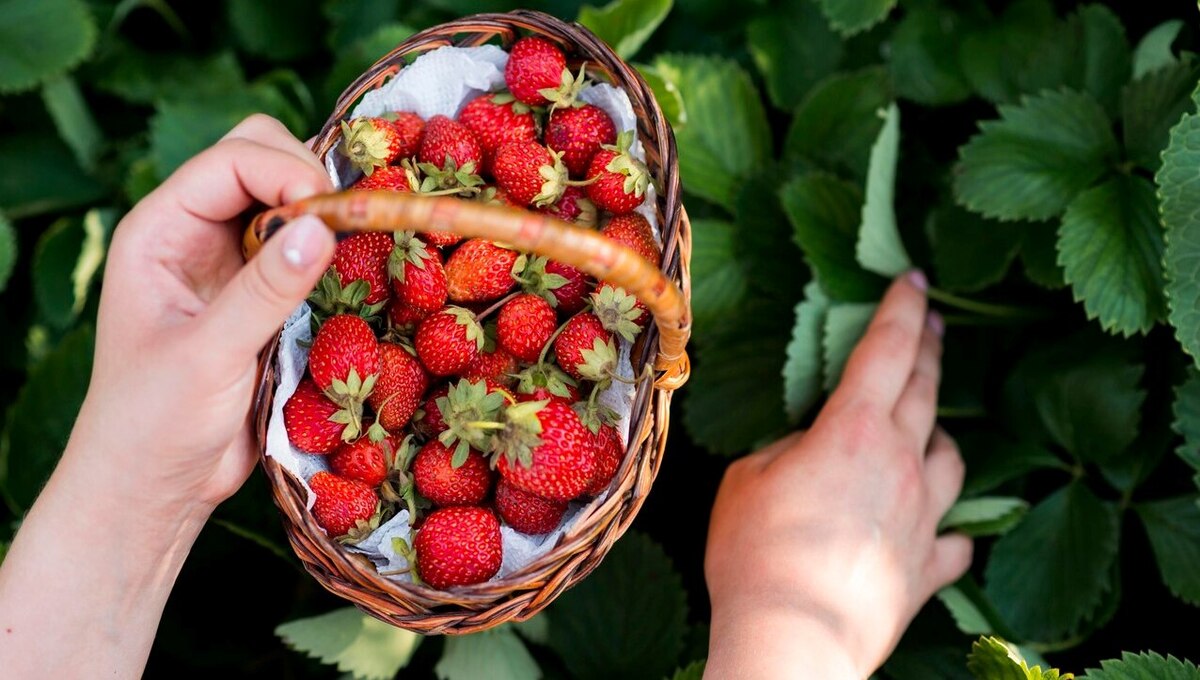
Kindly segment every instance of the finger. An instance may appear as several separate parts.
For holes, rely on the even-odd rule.
[[[969,568],[973,557],[973,542],[971,538],[959,533],[952,533],[936,538],[925,572],[926,584],[926,597],[961,578]]]
[[[934,311],[929,311],[913,370],[894,410],[894,420],[901,431],[906,433],[920,455],[924,454],[936,420],[937,398],[941,374],[942,334],[944,327],[941,317]]]
[[[283,323],[314,286],[328,265],[335,247],[335,240],[331,231],[316,217],[303,216],[286,225],[280,232],[265,243],[261,251],[230,280],[199,318],[198,329],[201,347],[219,347],[233,357],[252,358],[276,334]]]
[[[941,427],[935,429],[930,442],[929,451],[925,459],[924,472],[929,502],[929,512],[933,513],[932,523],[936,525],[957,499],[962,489],[965,472],[965,466],[956,443]]]
[[[222,139],[245,139],[278,149],[295,155],[325,174],[325,170],[309,146],[296,138],[281,121],[265,114],[259,113],[248,117],[229,131]]]
[[[752,455],[758,459],[758,464],[760,468],[768,465],[781,456],[796,449],[798,445],[806,433],[806,430],[797,430],[761,449]]]
[[[888,409],[890,414],[912,371],[926,314],[926,279],[922,273],[914,270],[896,280],[887,291],[863,337],[847,362],[840,385],[830,400],[841,401],[865,397]]]

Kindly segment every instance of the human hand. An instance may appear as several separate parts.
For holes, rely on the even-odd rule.
[[[954,441],[935,424],[943,323],[936,313],[927,312],[924,275],[914,272],[893,282],[860,344],[849,359],[840,384],[809,431],[796,433],[730,465],[717,495],[710,524],[705,569],[713,611],[709,677],[866,677],[884,662],[919,609],[936,590],[960,577],[971,563],[972,542],[958,534],[937,537],[938,522],[960,493],[965,469]]]

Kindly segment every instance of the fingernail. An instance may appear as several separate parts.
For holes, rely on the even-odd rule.
[[[289,204],[294,203],[321,193],[321,189],[310,184],[301,183],[290,185],[285,188],[283,198],[285,204]]]
[[[323,249],[323,232],[327,229],[317,217],[306,215],[293,220],[285,229],[283,251],[284,259],[293,267],[298,270],[305,270],[317,260]]]
[[[907,274],[907,278],[910,284],[922,292],[926,291],[928,287],[928,281],[926,276],[920,269],[914,269]]]
[[[928,312],[926,324],[928,328],[936,335],[940,337],[944,334],[945,326],[944,320],[941,314],[933,309]]]

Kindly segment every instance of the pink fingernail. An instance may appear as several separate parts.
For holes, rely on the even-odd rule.
[[[927,326],[934,334],[940,337],[943,336],[945,328],[945,323],[941,314],[934,310],[929,310],[927,317]]]
[[[323,248],[323,232],[326,228],[318,218],[310,215],[305,215],[294,220],[284,228],[283,258],[294,268],[300,270],[305,270],[317,260]]]
[[[926,276],[920,269],[914,269],[907,274],[907,278],[911,285],[923,292],[927,290],[928,286],[928,281]]]

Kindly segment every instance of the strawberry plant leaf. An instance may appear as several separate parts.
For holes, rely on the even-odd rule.
[[[927,223],[933,264],[939,287],[948,291],[971,292],[978,291],[1001,281],[1020,252],[1026,229],[1023,225],[998,223],[949,204],[930,213]],[[1045,228],[1042,224],[1035,228]]]
[[[782,187],[780,194],[784,209],[791,224],[793,240],[801,249],[823,291],[837,301],[863,302],[877,300],[887,282],[860,266],[855,258],[855,248],[861,216],[862,193],[855,185],[824,172],[814,172],[795,178]]]
[[[1067,41],[1059,37],[1058,44],[1071,51],[1066,58],[1066,74],[1062,81],[1041,83],[1044,88],[1062,85],[1090,94],[1110,113],[1115,112],[1122,87],[1126,84],[1132,74],[1132,61],[1131,50],[1124,27],[1119,18],[1108,8],[1098,3],[1083,6],[1066,20]],[[1033,93],[1038,89],[1028,89]]]
[[[704,219],[693,222],[693,235],[692,268],[694,281],[692,293],[693,322],[698,340],[702,342],[713,330],[724,326],[728,317],[735,313],[745,296],[747,284],[745,273],[741,264],[734,254],[737,235],[737,225],[719,220]]]
[[[960,160],[955,169],[955,195],[959,204],[985,216],[1006,221],[1019,219],[1046,220],[1060,214],[1077,194],[1103,175],[1117,154],[1117,146],[1108,120],[1100,106],[1088,95],[1062,89],[1024,98],[1020,106],[1004,105],[999,107],[1000,119],[979,123],[980,132],[960,149]]]
[[[538,644],[546,644],[549,638],[550,624],[550,619],[548,615],[543,612],[523,622],[515,622],[511,624],[513,629],[528,641]]]
[[[70,150],[53,134],[28,134],[17,136],[0,138],[0,166],[12,168],[20,166],[21,172],[0,172],[0,207],[10,219],[16,220],[35,215],[68,210],[96,201],[105,195],[105,187],[82,170]]]
[[[982,430],[975,430],[956,437],[966,466],[966,475],[961,496],[968,498],[992,491],[1006,482],[1023,476],[1035,470],[1061,468],[1066,464],[1039,444],[1026,441],[1014,441],[999,433]]]
[[[1016,647],[996,637],[981,637],[973,646],[967,661],[967,668],[977,680],[1061,680],[1068,680],[1074,676],[1070,674],[1060,675],[1057,669],[1042,670],[1040,666],[1029,667],[1028,663]]]
[[[64,74],[45,81],[42,90],[42,98],[61,138],[72,150],[80,166],[87,170],[94,170],[105,141],[104,136],[92,114],[87,103],[74,79]]]
[[[326,80],[326,95],[331,104],[335,101],[340,93],[373,64],[414,33],[415,29],[403,24],[391,23],[378,26],[376,30],[338,51],[338,56]]]
[[[895,179],[899,150],[900,133],[899,108],[893,103],[887,110],[884,125],[871,151],[861,222],[855,252],[857,261],[866,269],[890,278],[912,268],[912,264],[900,238],[894,206]]]
[[[980,96],[997,103],[1014,103],[1022,92],[1037,92],[1040,88],[1022,87],[1021,78],[1030,72],[1045,44],[1054,49],[1056,42],[1061,42],[1061,29],[1050,0],[1017,0],[1008,5],[1000,16],[990,21],[984,21],[981,28],[965,35],[957,56],[966,79]],[[1053,87],[1060,83],[1048,85]]]
[[[835,173],[848,173],[857,178],[865,177],[869,163],[871,150],[883,123],[877,112],[892,102],[890,80],[885,69],[874,67],[855,72],[835,74],[815,85],[796,110],[784,144],[785,161],[794,165],[803,160],[815,163]]]
[[[96,41],[97,29],[86,4],[78,0],[40,0],[36,3],[22,0],[0,0],[0,94],[18,92],[30,89],[50,78],[71,70],[90,55]]]
[[[903,644],[889,657],[880,674],[870,676],[870,680],[904,680],[957,679],[962,675],[965,657],[961,644],[914,644]]]
[[[851,353],[864,333],[878,305],[871,303],[848,303],[832,305],[826,313],[822,339],[822,349],[824,369],[824,388],[830,392],[837,387],[846,363]]]
[[[822,337],[825,320],[830,302],[815,283],[810,283],[805,289],[805,299],[795,307],[795,323],[790,341],[786,349],[787,357],[783,368],[784,386],[784,402],[789,422],[795,425],[817,401],[822,391]]]
[[[115,223],[115,212],[92,210],[83,219],[65,218],[59,220],[43,233],[34,250],[32,263],[34,294],[41,319],[62,330],[71,324],[82,310],[87,301],[91,285],[103,262],[106,253],[108,237]]]
[[[1025,231],[1020,250],[1020,256],[1026,278],[1037,285],[1047,289],[1054,290],[1064,288],[1066,284],[1062,268],[1057,261],[1057,234],[1055,229],[1044,226],[1031,225]]]
[[[748,176],[767,162],[771,155],[771,133],[758,91],[748,73],[732,60],[698,55],[663,55],[652,62],[655,69],[678,88],[688,115],[686,124],[675,130],[679,153],[680,172],[687,192],[733,211],[738,185]]]
[[[843,46],[840,37],[832,31],[813,0],[786,0],[781,7],[775,7],[751,20],[747,28],[747,38],[749,51],[762,75],[772,104],[778,108],[790,111],[796,107],[804,96],[814,85],[834,72],[843,57]]]
[[[562,595],[548,608],[553,620],[548,644],[561,658],[572,676],[580,679],[624,677],[663,677],[675,668],[683,645],[687,604],[682,582],[665,552],[645,534],[630,532],[620,540],[593,574]]]
[[[228,20],[238,44],[248,53],[276,61],[294,60],[310,54],[321,45],[322,17],[320,13],[320,0],[302,0],[289,4],[288,11],[282,13],[277,7],[255,0],[228,0]]]
[[[703,680],[705,666],[706,664],[705,659],[692,662],[686,666],[676,670],[674,674],[670,676],[670,680]]]
[[[1173,408],[1174,418],[1172,429],[1183,438],[1176,450],[1176,454],[1196,470],[1200,472],[1200,374],[1195,367],[1190,367],[1185,381],[1176,388]]]
[[[605,6],[598,8],[585,4],[579,11],[578,21],[611,46],[620,57],[627,60],[632,58],[656,30],[673,8],[673,0],[613,0]]]
[[[850,36],[866,30],[884,20],[897,3],[897,0],[817,0],[833,28],[845,36]]]
[[[1003,637],[1012,636],[993,605],[971,575],[967,574],[952,585],[944,587],[935,594],[938,599],[946,608],[960,632],[970,635],[999,635]]]
[[[738,236],[733,241],[733,256],[740,261],[750,287],[758,294],[765,295],[785,306],[793,304],[802,297],[807,277],[798,275],[797,263],[803,254],[794,242],[791,226],[779,196],[784,178],[781,170],[775,163],[748,177],[739,192],[735,202],[734,222]]]
[[[1200,561],[1200,508],[1197,504],[1198,497],[1194,494],[1166,500],[1137,504],[1135,509],[1147,532],[1164,583],[1175,596],[1192,605],[1200,605],[1200,574],[1195,567]]]
[[[1157,70],[1127,84],[1122,92],[1122,115],[1123,137],[1128,157],[1143,168],[1156,172],[1161,164],[1161,152],[1168,143],[1170,130],[1193,106],[1190,96],[1200,78],[1200,61],[1190,58]]]
[[[1165,243],[1164,266],[1167,280],[1165,292],[1168,303],[1168,320],[1175,330],[1176,337],[1183,349],[1195,359],[1200,356],[1200,267],[1196,267],[1196,259],[1200,254],[1200,148],[1200,115],[1188,112],[1170,132],[1170,142],[1162,156],[1162,164],[1155,178],[1159,192],[1161,219],[1165,229]],[[1193,93],[1194,100],[1200,96]]]
[[[512,626],[502,626],[474,634],[446,637],[444,653],[434,669],[439,680],[473,680],[486,677],[498,680],[535,680],[542,677],[542,672]]]
[[[1005,621],[1026,639],[1044,641],[1058,640],[1075,633],[1102,608],[1105,594],[1113,588],[1111,569],[1118,549],[1119,517],[1115,505],[1098,499],[1082,482],[1075,482],[1054,493],[1035,506],[1018,526],[995,543],[985,571],[985,591]]]
[[[664,115],[672,126],[678,128],[687,124],[687,116],[681,95],[675,83],[665,78],[659,70],[653,66],[645,64],[636,64],[635,67],[651,89]]]
[[[1135,49],[1133,55],[1133,75],[1136,80],[1150,73],[1177,63],[1178,59],[1173,52],[1172,47],[1179,35],[1184,25],[1183,21],[1176,19],[1166,21],[1147,32]]]
[[[245,79],[241,68],[231,50],[201,56],[173,53],[160,54],[147,52],[119,41],[115,41],[88,69],[89,81],[99,89],[133,103],[152,105],[159,101],[174,101],[211,95],[217,95],[244,87]]]
[[[938,530],[959,532],[972,537],[1003,535],[1018,525],[1028,510],[1029,504],[1022,499],[1011,497],[978,497],[957,501],[940,521]]]
[[[337,54],[342,54],[345,49],[377,32],[382,27],[401,20],[401,8],[397,2],[380,2],[376,0],[335,0],[324,4],[322,10],[330,28],[326,38],[326,44]]]
[[[0,489],[9,508],[18,515],[31,506],[57,463],[66,444],[86,391],[91,371],[95,334],[91,325],[81,325],[67,335],[31,368],[27,379],[8,411],[5,428],[0,441]]]
[[[1080,680],[1200,680],[1200,669],[1190,661],[1177,659],[1173,656],[1164,657],[1154,652],[1137,654],[1125,652],[1120,660],[1102,660],[1100,669],[1089,669]]]
[[[1081,193],[1068,206],[1059,230],[1058,261],[1063,266],[1065,279],[1072,287],[1074,299],[1083,304],[1089,319],[1097,320],[1106,331],[1125,336],[1147,332],[1166,316],[1166,302],[1163,298],[1162,228],[1158,220],[1155,189],[1149,181],[1132,175],[1116,175],[1107,182]]]
[[[15,231],[12,225],[4,215],[0,212],[0,293],[4,292],[17,262],[19,245]]]
[[[910,8],[891,36],[891,49],[889,65],[897,96],[928,106],[944,106],[966,100],[973,92],[957,58],[962,35],[974,27],[968,14],[941,7],[925,5]]]
[[[386,680],[395,676],[398,671],[406,665],[423,638],[418,634],[388,625],[370,617],[353,607],[346,607],[318,616],[290,621],[277,627],[274,632],[288,646],[330,665],[361,680]]]

